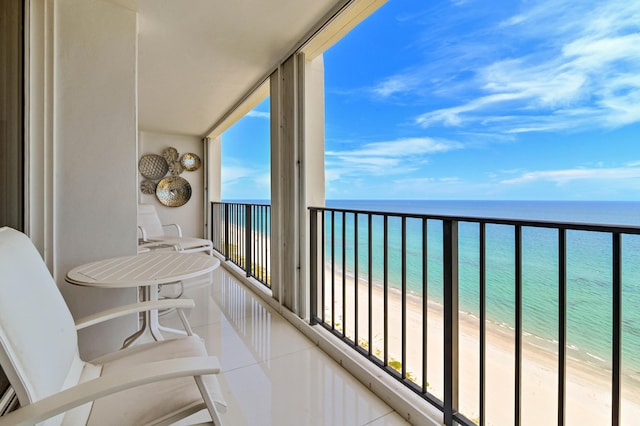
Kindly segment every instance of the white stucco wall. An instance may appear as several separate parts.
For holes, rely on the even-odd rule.
[[[135,254],[137,247],[136,231],[137,181],[137,104],[136,96],[137,15],[128,2],[97,0],[57,0],[55,4],[53,53],[45,53],[54,57],[52,110],[48,113],[53,121],[53,169],[48,177],[53,183],[53,240],[55,278],[75,318],[110,307],[135,302],[135,290],[88,289],[70,285],[63,280],[66,272],[77,265],[109,257]],[[119,347],[124,336],[138,328],[135,316],[94,327],[80,334],[81,355],[88,358]]]
[[[185,236],[203,238],[204,234],[204,216],[203,209],[204,203],[203,199],[204,189],[204,162],[203,141],[200,137],[185,135],[175,135],[142,131],[139,138],[139,158],[146,154],[156,154],[161,155],[166,148],[174,147],[180,155],[187,153],[195,153],[201,160],[201,167],[194,171],[184,171],[180,176],[188,181],[191,187],[192,195],[188,202],[182,206],[176,207],[167,207],[160,203],[155,195],[142,194],[138,187],[137,192],[139,203],[154,204],[163,224],[174,223],[179,224]],[[137,176],[138,186],[144,178],[138,171]]]

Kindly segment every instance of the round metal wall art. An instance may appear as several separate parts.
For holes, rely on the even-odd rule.
[[[169,172],[173,175],[177,175],[181,174],[184,170],[183,166],[182,166],[181,162],[177,161],[174,161],[169,164]]]
[[[143,194],[146,194],[151,195],[155,193],[156,189],[157,183],[151,180],[143,180],[140,185],[140,189]]]
[[[193,153],[186,153],[182,156],[181,161],[181,163],[185,170],[189,171],[193,171],[197,170],[200,166],[201,165],[201,161],[199,157],[195,154]]]
[[[154,180],[159,179],[166,175],[168,170],[169,166],[166,161],[162,156],[155,154],[147,154],[149,155],[144,155],[140,158],[138,166],[140,172],[145,178]]]
[[[168,164],[172,164],[171,163],[176,161],[179,159],[179,155],[177,149],[173,147],[167,147],[163,152],[163,156]]]
[[[190,199],[192,190],[188,181],[181,177],[177,176],[169,176],[159,181],[156,188],[156,196],[160,203],[169,207],[178,207],[183,205]]]

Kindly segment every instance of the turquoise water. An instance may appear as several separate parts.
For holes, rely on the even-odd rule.
[[[567,334],[569,355],[608,368],[611,357],[612,246],[610,234],[569,230],[567,234]],[[640,202],[544,202],[522,201],[344,201],[327,201],[327,207],[362,210],[447,215],[626,225],[640,226]],[[523,231],[523,330],[552,343],[558,339],[558,252],[557,231],[552,229],[525,227]],[[514,285],[515,281],[514,227],[501,225],[486,225],[486,242],[487,316],[490,321],[510,327],[515,323]],[[622,267],[623,293],[623,370],[634,375],[640,374],[640,236],[624,235],[622,239],[623,250]],[[477,316],[479,309],[479,226],[473,223],[459,222],[459,286],[461,310]],[[442,303],[442,221],[429,220],[427,257],[428,299]],[[407,218],[407,290],[422,297],[422,220]],[[391,287],[401,288],[401,219],[388,218],[388,282]],[[374,216],[372,224],[372,278],[377,283],[383,282],[383,221],[381,216]],[[366,216],[360,215],[358,219],[358,274],[360,279],[367,279],[368,249]],[[346,221],[345,251],[347,273],[353,274],[355,269],[353,214],[348,214]],[[342,266],[342,215],[335,215],[335,248],[336,268]],[[326,214],[326,255],[329,262],[331,250],[330,217]]]

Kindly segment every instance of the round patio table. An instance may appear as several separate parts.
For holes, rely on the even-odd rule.
[[[142,301],[151,301],[158,300],[158,285],[177,282],[209,273],[220,265],[220,261],[216,258],[205,254],[153,251],[130,256],[106,259],[81,265],[70,270],[66,276],[66,281],[72,284],[88,287],[111,288],[122,288],[139,287]],[[129,346],[140,339],[163,340],[160,330],[157,309],[143,313],[140,330],[125,340],[124,347]]]

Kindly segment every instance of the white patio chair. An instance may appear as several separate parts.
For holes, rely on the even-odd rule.
[[[149,204],[138,204],[138,227],[141,233],[142,239],[138,249],[153,248],[161,244],[173,246],[177,251],[187,253],[205,251],[211,255],[213,252],[213,245],[211,241],[206,239],[187,237],[182,236],[182,232],[181,227],[177,224],[169,224],[163,225],[160,220],[154,205]],[[172,234],[168,229],[173,229]]]
[[[179,309],[193,306],[193,300],[169,300],[123,306],[79,320],[75,323],[57,286],[39,254],[27,236],[5,226],[0,231],[0,363],[19,399],[20,408],[0,418],[0,426],[29,424],[60,425],[126,425],[169,424],[206,408],[211,415],[214,424],[220,424],[219,410],[223,412],[226,408],[215,375],[220,369],[217,358],[208,356],[204,343],[196,336],[191,336],[139,345],[86,362],[80,358],[77,342],[77,330],[120,316],[172,304]],[[191,333],[187,322],[184,329]]]

